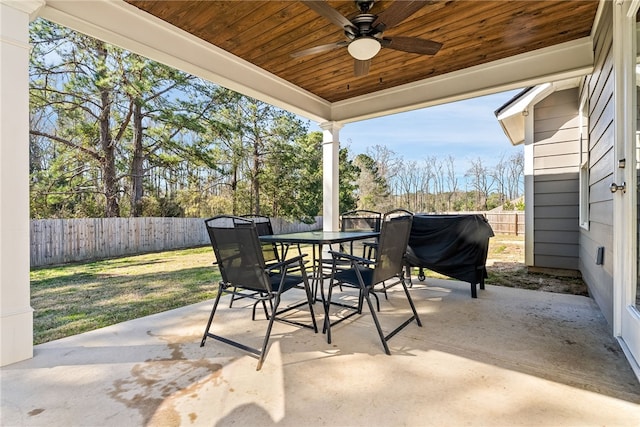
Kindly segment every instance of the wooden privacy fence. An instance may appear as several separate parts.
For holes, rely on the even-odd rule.
[[[202,218],[145,218],[97,218],[75,219],[47,219],[31,221],[30,236],[31,245],[30,254],[31,267],[35,267],[107,258],[144,253],[209,245],[209,240]],[[485,214],[495,234],[523,235],[525,216],[523,212],[509,212],[495,213],[477,212]],[[293,223],[280,218],[271,218],[275,233],[280,233],[322,229],[322,217],[317,217],[313,224]]]
[[[517,236],[525,234],[525,216],[524,212],[518,211],[512,212],[484,213],[495,234],[500,234],[515,235]]]
[[[108,258],[144,253],[209,245],[209,240],[203,220],[199,218],[110,218],[54,219],[31,220],[30,233],[30,259],[32,267]],[[314,224],[294,223],[278,218],[272,220],[275,233],[279,233],[320,229],[323,223],[319,216]]]

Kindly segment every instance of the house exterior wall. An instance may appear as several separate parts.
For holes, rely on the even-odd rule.
[[[636,190],[640,196],[640,102],[636,102],[636,109],[636,162],[637,186]],[[637,258],[637,267],[636,271],[637,275],[636,280],[636,305],[640,308],[640,254]],[[637,205],[636,207],[638,214],[636,218],[637,223],[636,236],[636,245],[640,250],[640,197],[637,198]],[[640,84],[637,82],[636,93],[636,100],[640,100]],[[633,189],[628,190],[633,192]]]
[[[578,114],[578,88],[573,88],[552,93],[534,106],[533,179],[534,201],[533,267],[577,270],[579,255],[579,229],[578,225],[579,207],[579,176],[580,124]]]
[[[596,30],[594,40],[594,72],[586,77],[582,90],[586,91],[589,103],[589,121],[588,125],[589,145],[589,228],[580,230],[580,252],[579,266],[583,279],[588,286],[591,297],[595,300],[609,323],[613,323],[613,200],[609,185],[613,181],[614,147],[614,96],[613,53],[613,17],[612,2],[605,2],[602,17]],[[603,265],[597,265],[595,261],[599,246],[604,248]]]

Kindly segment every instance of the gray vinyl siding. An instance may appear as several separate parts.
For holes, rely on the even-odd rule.
[[[612,47],[612,2],[604,2],[603,15],[595,34],[594,43],[594,72],[585,79],[583,90],[587,91],[589,105],[589,230],[580,229],[580,250],[579,269],[592,297],[596,302],[609,323],[613,325],[613,204],[612,195],[608,188],[612,180],[614,160],[613,154],[614,136],[614,85]],[[596,265],[596,256],[598,247],[604,247],[604,265]]]
[[[577,270],[579,257],[579,148],[578,88],[575,88],[552,93],[534,106],[534,145],[533,150],[534,182],[534,207],[533,266],[538,267]]]

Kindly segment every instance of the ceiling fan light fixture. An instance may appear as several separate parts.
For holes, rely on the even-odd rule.
[[[354,58],[358,60],[368,60],[372,58],[380,51],[381,47],[380,42],[376,39],[372,37],[360,37],[351,42],[348,46],[348,51],[350,55]]]

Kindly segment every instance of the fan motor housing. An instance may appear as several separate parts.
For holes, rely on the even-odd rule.
[[[349,39],[353,39],[362,36],[374,36],[373,31],[372,25],[377,17],[377,15],[369,14],[360,14],[350,21],[355,25],[351,26],[345,26],[344,30],[345,34]]]

